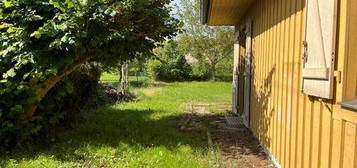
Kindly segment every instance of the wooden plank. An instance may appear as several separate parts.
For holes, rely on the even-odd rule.
[[[303,154],[304,158],[303,159],[303,167],[305,168],[311,167],[311,163],[310,165],[311,159],[311,151],[312,147],[311,143],[312,137],[312,116],[315,111],[314,110],[313,106],[313,102],[308,99],[304,99],[306,100],[306,106],[304,112],[304,130],[303,134],[304,138],[303,147],[304,147]]]
[[[265,78],[265,72],[269,69],[268,67],[269,65],[266,60],[268,56],[268,52],[267,51],[268,49],[267,44],[270,42],[266,39],[268,39],[269,30],[270,29],[266,30],[263,36],[264,40],[263,39],[262,50],[263,52],[260,58],[260,78],[258,82],[260,85],[258,86],[260,90],[260,95],[259,95],[262,105],[263,108],[259,114],[260,118],[260,119],[257,120],[260,121],[259,124],[262,128],[260,133],[263,141],[261,142],[267,143],[265,142],[266,140],[265,135],[263,135],[266,129],[266,124],[264,120],[260,120],[263,118],[265,118],[265,114],[267,111],[267,109],[266,98],[263,98],[265,94],[265,87],[266,83]],[[264,16],[264,22],[263,24],[264,28],[268,28],[269,20],[269,18],[268,13],[270,9],[269,8],[267,2],[263,2],[264,7],[265,5]]]
[[[278,50],[277,57],[278,55],[277,70],[278,77],[277,80],[277,88],[278,92],[277,99],[277,138],[276,140],[277,144],[277,149],[276,156],[278,160],[281,164],[282,161],[281,150],[281,132],[282,134],[281,128],[282,128],[281,124],[282,124],[281,118],[282,108],[281,110],[282,104],[281,105],[282,95],[282,86],[280,78],[282,77],[282,53],[283,45],[282,41],[283,37],[283,22],[281,21],[278,26],[279,37],[278,44]],[[282,5],[285,0],[280,0],[279,5],[279,19],[283,18],[283,5]]]
[[[289,129],[288,129],[291,133],[291,135],[289,139],[289,145],[290,147],[287,152],[290,153],[289,159],[289,163],[288,167],[293,168],[295,168],[296,149],[296,145],[297,123],[297,115],[298,107],[297,105],[299,100],[298,98],[299,94],[298,93],[299,89],[298,85],[299,77],[299,66],[297,66],[297,62],[299,61],[299,55],[297,51],[299,51],[298,45],[296,44],[296,40],[297,42],[299,38],[295,33],[298,28],[296,27],[297,25],[297,14],[295,13],[290,17],[292,17],[290,33],[292,35],[291,44],[290,48],[292,49],[290,54],[291,56],[291,67],[290,78],[291,78],[289,82],[290,92],[289,98],[290,98],[288,106],[290,110],[291,114],[290,115],[290,122]],[[292,11],[296,11],[297,0],[292,0],[291,4],[292,6]]]
[[[273,147],[272,148],[272,154],[273,152],[275,156],[277,152],[277,93],[278,91],[276,85],[277,87],[277,63],[278,57],[276,57],[277,53],[278,43],[278,34],[279,36],[278,28],[278,24],[275,24],[274,27],[274,31],[273,50],[273,60],[274,72],[272,80],[272,96],[273,110],[272,114],[273,118],[272,123],[273,123],[272,134],[272,139],[271,139]],[[274,14],[274,23],[278,23],[279,5],[279,0],[274,0],[274,6],[273,10]]]
[[[345,133],[344,144],[343,163],[343,167],[346,168],[352,168],[356,166],[357,166],[357,165],[354,165],[355,161],[356,149],[357,136],[356,131],[356,124],[348,122],[345,122]]]
[[[342,140],[341,142],[342,134],[342,128],[343,122],[340,120],[338,120],[334,119],[333,122],[332,139],[332,147],[331,151],[333,151],[333,153],[330,153],[331,159],[331,166],[329,167],[333,168],[342,167],[340,166],[341,160],[341,148]]]
[[[290,36],[289,32],[290,26],[290,20],[291,18],[289,13],[290,9],[290,0],[286,0],[288,1],[284,1],[284,23],[283,48],[283,56],[282,54],[283,60],[283,74],[282,78],[279,79],[282,80],[282,86],[283,91],[282,104],[283,113],[282,118],[282,163],[281,163],[283,167],[287,167],[288,163],[287,157],[289,153],[286,153],[286,149],[288,145],[288,143],[287,139],[289,136],[287,132],[288,118],[288,110],[287,112],[288,105],[288,101],[287,103],[288,97],[288,84],[289,80],[288,76],[289,66],[289,49],[290,51],[289,44]]]
[[[272,129],[273,117],[272,118],[274,109],[272,93],[273,87],[273,81],[274,65],[273,60],[274,62],[273,50],[274,52],[274,34],[275,30],[272,26],[269,30],[269,40],[268,38],[269,44],[269,56],[268,54],[269,60],[268,58],[269,69],[267,73],[268,82],[267,87],[268,105],[267,116],[269,119],[268,137],[267,140],[270,147],[270,151],[272,148],[272,141],[273,133]],[[274,16],[275,18],[274,12],[274,8],[275,8],[274,4],[275,3],[270,1],[269,12],[269,25],[273,25],[272,24],[274,21]]]
[[[319,155],[320,140],[321,132],[321,113],[323,112],[321,102],[317,101],[316,100],[313,107],[314,109],[313,108],[312,124],[312,135],[311,133],[312,138],[311,145],[311,167],[319,167],[318,163]]]
[[[356,31],[357,23],[357,19],[356,21],[357,15],[357,1],[355,0],[349,0],[348,10],[347,31],[348,32],[347,39],[348,51],[346,61],[347,64],[345,64],[346,72],[346,78],[345,93],[343,99],[344,100],[356,99],[357,97],[357,67],[355,64],[357,61],[357,48],[355,43],[357,40],[357,29]]]
[[[328,68],[304,68],[302,74],[303,74],[303,78],[318,79],[324,80],[328,80],[329,78],[330,69]]]
[[[350,6],[348,3],[349,0],[342,0],[344,1],[340,1],[339,16],[339,22],[338,43],[339,43],[337,47],[338,56],[337,61],[337,70],[342,72],[342,83],[337,83],[336,90],[336,101],[338,102],[342,101],[345,96],[346,92],[346,74],[345,67],[347,63],[347,59],[346,58],[348,51],[348,37],[347,22],[349,17],[347,16],[349,9],[350,11]]]
[[[319,167],[329,167],[331,163],[330,164],[331,158],[330,152],[331,153],[332,138],[331,134],[332,130],[332,105],[328,104],[324,104],[323,107],[322,116],[320,117],[322,121],[320,134],[321,140],[320,138],[319,155]]]
[[[341,109],[339,105],[334,105],[334,109],[336,109],[333,113],[333,117],[334,119],[343,120],[353,123],[357,123],[357,113],[355,111],[351,111],[347,109]]]
[[[287,158],[287,167],[291,166],[292,162],[292,158],[295,157],[295,145],[291,143],[295,140],[296,129],[295,126],[296,126],[295,119],[296,121],[295,114],[295,109],[294,104],[296,104],[292,101],[297,97],[294,94],[294,76],[297,76],[294,72],[294,68],[295,56],[295,49],[296,43],[295,45],[296,39],[299,39],[295,37],[296,25],[296,17],[295,13],[291,13],[291,11],[296,11],[295,7],[296,5],[296,0],[290,0],[289,10],[288,10],[290,17],[289,27],[288,31],[289,35],[289,47],[288,74],[288,90],[287,111],[287,136],[288,134],[287,141],[287,146],[286,151],[287,155],[286,160]]]
[[[306,101],[306,96],[305,96],[301,93],[299,88],[299,90],[297,90],[298,94],[299,101],[298,102],[298,107],[297,128],[297,141],[296,146],[297,150],[296,151],[295,164],[297,168],[301,168],[303,164],[303,159],[304,159],[303,155],[304,147],[304,113],[306,105],[305,103]],[[297,14],[298,21],[296,27],[299,29],[296,31],[297,37],[298,35],[299,43],[295,46],[300,49],[297,50],[298,54],[294,57],[297,57],[298,67],[297,65],[298,72],[299,72],[297,76],[299,79],[296,84],[300,86],[298,86],[300,89],[301,77],[301,66],[302,66],[301,62],[302,60],[300,59],[302,55],[301,45],[303,40],[304,34],[303,36],[304,20],[304,10],[300,10]],[[304,4],[305,0],[297,0],[297,9],[301,9]]]

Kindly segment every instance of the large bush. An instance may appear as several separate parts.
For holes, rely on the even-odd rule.
[[[153,60],[149,61],[148,66],[148,73],[152,79],[156,80],[165,81],[188,81],[192,79],[191,74],[192,76],[192,70],[191,66],[187,63],[185,57],[181,56],[179,56],[175,59],[167,62],[161,62],[157,60]]]
[[[151,77],[151,78],[155,80],[170,81],[180,81],[191,80],[192,71],[192,67],[188,64],[183,52],[179,47],[177,41],[175,41],[169,40],[164,43],[162,47],[158,48],[155,49],[154,54],[155,52],[155,57],[156,59],[149,61],[147,69],[148,69],[148,73]]]
[[[191,65],[192,67],[192,71],[191,76],[192,80],[203,81],[209,80],[211,77],[210,65],[207,63],[202,61],[198,61],[197,63]]]
[[[0,143],[3,144],[12,140],[23,140],[37,132],[47,124],[44,120],[48,119],[47,114],[59,119],[62,114],[57,113],[53,99],[68,99],[64,97],[74,88],[68,79],[68,75],[77,70],[80,66],[89,62],[99,62],[108,66],[114,65],[118,62],[149,55],[157,43],[172,37],[175,33],[177,20],[169,16],[168,0],[80,0],[76,1],[70,0],[2,0],[0,4]],[[85,84],[85,81],[77,81],[76,84]]]
[[[10,128],[2,127],[1,132],[3,145],[15,145],[13,144],[27,139],[31,135],[41,130],[48,130],[57,124],[65,122],[69,123],[74,120],[77,119],[82,108],[89,105],[94,106],[99,105],[100,101],[104,101],[104,97],[101,97],[101,92],[99,84],[98,84],[100,76],[100,68],[93,64],[86,64],[81,66],[75,71],[56,85],[38,105],[37,115],[31,118],[30,122],[26,123],[20,123],[8,125]],[[1,118],[0,123],[6,124],[7,121]]]

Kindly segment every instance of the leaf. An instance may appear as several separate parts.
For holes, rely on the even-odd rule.
[[[33,15],[31,18],[32,21],[42,20],[44,18],[42,16],[38,15]]]
[[[34,37],[38,39],[41,38],[42,33],[40,31],[36,31],[34,32],[29,36]]]
[[[66,0],[65,3],[66,3],[68,8],[73,8],[75,5],[73,1],[71,0]]]
[[[11,27],[7,29],[7,32],[10,33],[15,32],[17,30]]]
[[[65,11],[65,8],[64,7],[59,1],[55,0],[49,0],[49,4],[53,5],[54,7],[60,9],[61,11]]]
[[[17,113],[22,113],[24,110],[22,106],[23,105],[16,105],[10,109],[12,112]]]
[[[59,72],[58,71],[56,68],[52,68],[45,71],[49,74],[55,75]]]
[[[3,76],[5,79],[10,77],[14,77],[16,74],[15,70],[16,69],[12,68],[6,72]]]
[[[117,12],[113,10],[110,14],[110,16],[114,17],[117,13]]]
[[[0,29],[3,29],[8,27],[8,25],[0,24]]]
[[[81,0],[80,4],[83,6],[87,6],[88,4],[88,0]]]
[[[5,8],[8,8],[13,6],[13,2],[10,0],[11,1],[5,0],[4,3]]]

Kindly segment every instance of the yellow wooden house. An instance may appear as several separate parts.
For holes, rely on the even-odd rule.
[[[277,165],[286,168],[357,168],[357,8],[357,0],[201,0],[202,15],[201,19],[204,24],[215,26],[231,25],[236,27],[236,37],[234,57],[233,102],[233,111],[242,117],[245,123],[260,141]]]

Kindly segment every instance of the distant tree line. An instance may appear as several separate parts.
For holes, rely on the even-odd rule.
[[[221,75],[231,76],[233,67],[233,53],[234,31],[233,27],[215,27],[204,25],[200,22],[200,4],[198,0],[180,0],[177,4],[173,4],[175,11],[173,14],[181,21],[182,25],[180,33],[176,38],[167,42],[163,43],[163,47],[156,49],[156,56],[154,59],[158,61],[152,61],[149,65],[149,71],[152,77],[157,80],[176,80],[180,81],[185,80],[217,80],[217,77]],[[191,57],[198,61],[189,65],[188,65],[184,57]]]

